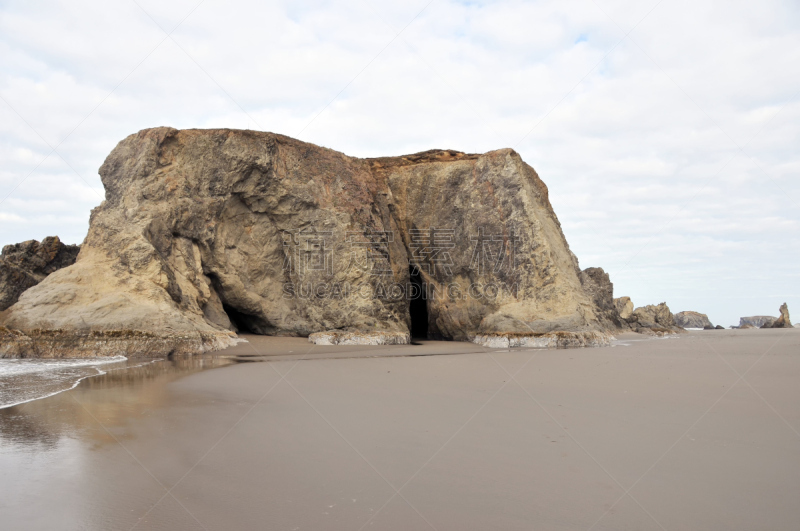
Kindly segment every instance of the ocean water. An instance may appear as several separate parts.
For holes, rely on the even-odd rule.
[[[0,359],[0,409],[53,395],[74,388],[82,380],[88,377],[104,374],[108,371],[131,367],[124,355],[105,358],[52,360],[54,359]]]

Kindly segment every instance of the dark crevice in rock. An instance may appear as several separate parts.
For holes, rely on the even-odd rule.
[[[278,330],[262,315],[250,308],[245,304],[241,304],[227,295],[220,278],[216,274],[209,272],[207,276],[211,282],[211,287],[219,298],[224,312],[230,322],[231,329],[236,332],[247,332],[262,335],[274,335]]]
[[[223,308],[230,320],[232,325],[237,332],[247,332],[262,335],[271,335],[275,333],[275,330],[263,317],[242,312],[231,306],[223,303]]]
[[[409,266],[410,284],[413,288],[411,293],[408,294],[409,304],[409,311],[411,319],[411,332],[412,338],[426,339],[428,336],[428,316],[427,299],[424,286],[419,269],[413,266]]]

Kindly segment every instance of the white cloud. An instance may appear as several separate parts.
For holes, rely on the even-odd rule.
[[[81,241],[88,225],[88,214],[102,194],[97,170],[107,153],[126,135],[151,126],[257,128],[295,136],[357,156],[391,155],[442,147],[478,152],[514,146],[546,182],[568,240],[584,266],[600,265],[610,272],[619,294],[631,295],[638,305],[666,300],[675,311],[690,309],[708,312],[713,321],[731,325],[743,314],[775,313],[781,301],[799,309],[798,252],[800,92],[800,8],[795,2],[732,2],[673,0],[656,4],[605,0],[556,2],[433,2],[415,19],[428,0],[383,5],[359,1],[202,2],[188,0],[171,3],[136,0],[152,19],[134,3],[75,2],[5,3],[0,9],[0,94],[23,118],[0,100],[0,199],[12,193],[0,206],[0,245],[57,233],[66,241]],[[191,12],[168,40],[159,25],[169,32]]]
[[[0,212],[0,221],[14,223],[20,223],[25,221],[23,218],[17,215],[8,213]]]

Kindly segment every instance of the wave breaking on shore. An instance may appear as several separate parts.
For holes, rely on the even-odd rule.
[[[61,360],[45,359],[0,359],[0,409],[10,407],[50,396],[73,389],[85,378],[102,374],[109,370],[128,368],[128,358],[120,355],[106,358],[88,359],[65,359]]]

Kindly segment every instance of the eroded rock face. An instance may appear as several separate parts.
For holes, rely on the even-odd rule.
[[[595,305],[599,317],[609,330],[614,330],[624,327],[624,322],[620,315],[616,302],[613,296],[613,285],[608,274],[601,268],[597,267],[593,267],[582,270],[580,274],[580,278],[582,286]]]
[[[80,250],[80,246],[74,245],[64,245],[56,235],[55,237],[45,237],[42,242],[31,240],[20,243],[5,246],[0,255],[0,311],[5,310],[15,303],[24,291],[38,284],[48,275],[58,270],[74,263]]]
[[[529,334],[602,332],[606,327],[594,298],[582,288],[577,262],[567,244],[549,201],[547,187],[515,151],[507,149],[476,155],[440,150],[401,157],[359,159],[280,135],[250,131],[155,128],[127,137],[114,149],[100,169],[107,199],[92,213],[89,232],[77,263],[50,276],[23,294],[7,312],[3,325],[20,330],[60,329],[84,338],[93,331],[145,331],[160,338],[191,337],[194,343],[216,348],[231,341],[237,328],[264,334],[307,336],[317,332],[409,334],[411,323],[408,294],[415,290],[408,268],[416,268],[426,299],[428,337],[465,340],[480,334]],[[153,355],[165,354],[155,347]]]
[[[791,322],[788,309],[788,305],[785,303],[783,303],[780,308],[780,316],[775,320],[771,323],[763,325],[762,324],[762,328],[792,328],[793,326]]]
[[[674,315],[674,321],[676,325],[685,328],[698,328],[703,329],[710,328],[714,328],[713,324],[711,323],[706,314],[692,311],[683,311]]]

